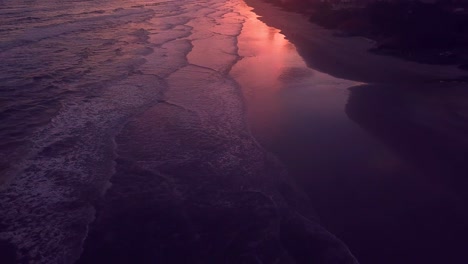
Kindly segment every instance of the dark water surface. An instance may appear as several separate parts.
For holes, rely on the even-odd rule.
[[[295,50],[277,31],[259,22],[246,4],[240,0],[174,1],[152,2],[88,1],[1,1],[1,106],[2,158],[0,200],[0,258],[2,262],[39,263],[251,263],[299,263],[308,262],[357,263],[346,246],[319,224],[307,197],[287,174],[279,161],[258,144],[247,125],[242,89],[230,73],[244,55],[239,54],[239,37],[256,31],[247,25],[252,22],[273,33],[262,37],[282,39],[293,55]],[[301,62],[303,70],[307,70],[296,53],[294,60]],[[269,57],[275,59],[273,46]],[[250,68],[236,67],[240,71]]]
[[[363,263],[467,263],[465,238],[468,232],[466,181],[466,93],[461,85],[432,84],[425,89],[413,86],[369,85],[337,78],[312,69],[296,50],[298,43],[289,42],[279,29],[267,26],[240,0],[175,1],[0,1],[0,217],[0,260],[6,263],[155,263],[357,263],[352,253]]]

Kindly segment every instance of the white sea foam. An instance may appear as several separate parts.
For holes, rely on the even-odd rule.
[[[36,259],[38,263],[71,263],[81,251],[81,244],[94,214],[93,204],[106,187],[113,168],[113,146],[112,139],[128,118],[165,97],[169,97],[173,102],[193,111],[208,121],[214,107],[219,109],[218,117],[220,121],[235,116],[238,125],[242,118],[229,112],[240,108],[239,99],[229,99],[236,90],[234,83],[226,82],[225,75],[228,68],[236,59],[235,36],[222,36],[222,30],[217,26],[214,33],[209,31],[211,24],[201,28],[206,36],[212,37],[220,48],[218,61],[207,63],[195,58],[205,52],[193,43],[198,38],[192,38],[193,28],[198,24],[188,25],[202,10],[210,10],[205,15],[212,14],[211,20],[215,21],[230,10],[214,13],[208,3],[202,5],[186,1],[187,7],[183,9],[184,4],[178,1],[141,6],[109,12],[98,12],[71,22],[61,22],[27,30],[13,42],[17,45],[25,45],[23,49],[27,51],[32,47],[45,53],[58,41],[63,48],[50,62],[60,61],[67,50],[76,51],[82,40],[93,46],[93,32],[102,32],[111,24],[114,31],[122,26],[128,34],[103,34],[102,47],[90,50],[83,47],[76,62],[69,64],[56,64],[71,82],[55,83],[59,87],[72,87],[78,94],[62,98],[60,111],[48,124],[38,129],[30,138],[29,149],[9,171],[9,181],[0,190],[1,222],[5,228],[0,233],[0,238],[10,241],[17,249],[18,256],[25,261]],[[73,66],[92,59],[89,65],[93,68],[81,78],[73,78]],[[202,101],[195,104],[191,101],[183,101],[188,89],[194,89],[191,93]],[[207,99],[211,96],[222,96],[221,104],[209,105]],[[20,54],[20,49],[7,55],[13,63]],[[238,34],[241,27],[230,25],[229,34]],[[8,77],[12,86],[20,82],[13,75]],[[163,95],[166,85],[165,77],[172,93]],[[119,41],[127,44],[109,51]],[[187,61],[187,56],[193,51],[193,61]],[[71,53],[68,58],[75,60],[75,53]],[[190,66],[190,62],[201,64]],[[53,73],[49,79],[55,80]],[[214,95],[208,91],[218,91]],[[30,71],[24,68],[17,71]],[[111,39],[118,35],[119,39]]]
[[[114,172],[114,138],[129,119],[162,101],[170,111],[162,113],[168,124],[196,133],[186,135],[190,140],[199,134],[205,140],[218,139],[224,144],[217,154],[206,164],[212,171],[236,184],[235,188],[243,189],[243,182],[259,187],[256,192],[271,200],[262,190],[270,188],[269,194],[276,193],[274,187],[277,179],[271,179],[262,163],[267,155],[249,134],[245,124],[244,107],[238,85],[229,75],[232,66],[241,59],[238,53],[238,37],[245,21],[240,0],[174,1],[154,3],[132,3],[132,7],[120,8],[116,3],[114,11],[99,12],[72,22],[50,24],[49,26],[30,29],[16,40],[18,44],[8,54],[9,61],[15,61],[16,56],[37,56],[32,50],[54,56],[44,68],[51,72],[36,72],[32,69],[19,69],[19,72],[33,78],[37,75],[58,87],[74,93],[56,98],[61,105],[60,111],[47,124],[37,128],[30,138],[25,153],[8,172],[10,181],[0,188],[0,239],[9,240],[17,249],[18,257],[25,262],[33,260],[37,263],[72,263],[77,259],[94,216],[94,205],[109,185],[109,179]],[[199,157],[178,152],[176,135],[153,125],[157,137],[139,140],[153,145],[165,140],[163,150],[155,148],[162,158],[169,156],[170,160],[149,160],[152,165],[166,162],[178,164],[188,161],[197,161]],[[181,119],[172,119],[171,109],[182,109]],[[14,78],[14,73],[7,78],[13,85],[24,82]],[[298,71],[292,71],[282,76],[286,80]],[[240,165],[244,173],[238,177],[237,169]],[[245,162],[243,156],[250,156]],[[202,153],[198,149],[192,153]]]
[[[24,32],[24,35],[19,40],[35,41],[64,34],[80,31],[92,30],[97,27],[102,27],[109,23],[115,23],[124,24],[130,22],[140,22],[146,18],[151,17],[153,13],[153,10],[138,8],[133,10],[117,10],[112,14],[97,16],[90,18],[84,18],[80,20],[68,23],[52,25],[45,27],[30,29]]]

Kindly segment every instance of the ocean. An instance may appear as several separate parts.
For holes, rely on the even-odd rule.
[[[254,139],[247,123],[246,105],[242,88],[232,75],[242,78],[244,72],[262,66],[265,62],[244,66],[237,64],[245,58],[254,57],[257,49],[246,47],[239,49],[239,35],[260,31],[267,33],[260,38],[265,48],[276,43],[284,56],[275,65],[292,69],[292,73],[309,71],[290,43],[276,30],[260,22],[243,1],[187,1],[1,1],[0,6],[0,117],[1,159],[0,220],[1,257],[6,261],[35,263],[114,262],[148,262],[152,261],[194,263],[224,261],[233,262],[259,260],[270,262],[291,257],[280,241],[283,236],[295,240],[284,229],[304,229],[301,240],[322,240],[343,253],[315,252],[315,258],[353,258],[345,246],[317,224],[312,210],[300,205],[308,199],[294,190],[294,185],[281,164]],[[302,207],[300,215],[286,200],[294,200],[294,207]],[[245,25],[249,19],[258,25]],[[299,242],[291,241],[289,247]]]

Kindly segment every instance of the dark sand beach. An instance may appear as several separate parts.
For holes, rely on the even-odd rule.
[[[361,264],[467,263],[468,209],[466,192],[468,112],[465,72],[450,66],[424,65],[369,53],[372,42],[362,38],[343,38],[308,22],[307,17],[286,11],[258,0],[226,0],[110,1],[105,0],[72,2],[5,0],[6,9],[0,9],[1,102],[0,143],[0,263],[280,263]]]
[[[278,7],[260,0],[245,0],[267,25],[280,29],[282,34],[295,45],[298,51],[310,67],[339,78],[369,83],[397,83],[420,82],[432,82],[440,80],[460,79],[468,76],[467,72],[457,68],[457,66],[435,65],[429,65],[412,62],[393,57],[374,54],[367,51],[375,45],[372,40],[360,37],[337,37],[332,30],[325,29],[309,22],[306,15],[286,11]]]
[[[468,259],[466,238],[468,234],[468,198],[466,194],[468,166],[468,84],[462,81],[468,74],[452,66],[428,65],[405,61],[401,59],[373,54],[366,51],[373,45],[369,40],[355,37],[347,38],[334,36],[333,32],[309,23],[306,16],[285,11],[259,0],[247,0],[264,22],[279,29],[295,46],[309,67],[336,77],[363,82],[347,89],[339,90],[314,88],[313,84],[307,89],[283,89],[278,94],[281,109],[277,118],[274,138],[267,134],[264,145],[279,157],[307,191],[322,224],[346,243],[362,264],[425,263],[466,263]]]

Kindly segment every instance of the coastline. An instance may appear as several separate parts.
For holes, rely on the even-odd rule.
[[[326,29],[312,23],[302,14],[289,11],[261,0],[244,0],[248,5],[254,8],[254,12],[260,16],[260,20],[273,27],[279,28],[286,38],[294,44],[308,66],[336,77],[366,83],[432,83],[444,81],[464,81],[468,77],[468,73],[454,65],[433,65],[414,62],[395,57],[376,54],[369,51],[373,46],[373,42],[361,37],[337,37],[332,30]]]
[[[333,32],[314,25],[301,15],[261,4],[261,0],[146,3],[136,6],[136,2],[89,3],[78,0],[70,10],[47,3],[39,9],[26,3],[13,18],[18,20],[11,27],[35,25],[32,19],[17,19],[37,12],[39,24],[45,18],[49,26],[39,29],[53,32],[62,18],[74,20],[63,24],[69,31],[61,35],[48,34],[43,40],[22,45],[3,64],[11,75],[11,84],[1,91],[16,104],[4,113],[5,123],[20,132],[25,124],[33,134],[22,147],[28,150],[25,155],[4,151],[10,159],[21,156],[18,168],[4,184],[0,178],[0,203],[8,205],[0,208],[0,259],[5,263],[149,263],[273,263],[394,264],[435,263],[467,264],[468,255],[462,242],[468,235],[468,199],[465,193],[468,149],[468,91],[465,83],[439,81],[458,78],[449,66],[433,67],[427,73],[425,65],[393,59],[392,65],[385,64],[385,56],[366,54],[369,41],[361,37],[336,37]],[[56,99],[62,106],[50,121],[38,124],[44,111],[54,105],[50,99]],[[265,20],[279,25],[270,28],[258,19],[244,1],[254,1]],[[416,247],[414,254],[420,261],[402,262],[404,250]],[[413,174],[406,164],[434,173],[435,182],[428,173]],[[87,4],[90,11],[75,17]],[[29,67],[42,60],[42,67]]]
[[[101,262],[146,262],[156,260],[166,263],[243,263],[248,262],[277,263],[306,263],[311,260],[318,263],[358,264],[355,258],[343,242],[323,228],[308,205],[308,201],[289,179],[280,163],[256,141],[246,124],[243,98],[240,88],[225,65],[236,65],[243,56],[239,55],[239,39],[248,29],[241,17],[251,15],[245,5],[228,6],[242,1],[223,2],[215,11],[192,23],[191,33],[186,39],[191,45],[191,49],[185,50],[186,64],[165,77],[168,87],[164,95],[164,100],[131,119],[116,137],[117,154],[115,174],[111,178],[112,185],[101,202],[96,220],[93,224],[82,255],[78,263]],[[236,21],[229,28],[220,26],[215,34],[210,35],[209,29],[213,29],[213,25],[232,18]],[[221,49],[216,59],[204,56],[208,46],[212,54]],[[141,250],[149,247],[154,249],[149,251]],[[242,66],[241,71],[251,69]],[[230,9],[239,8],[237,13]],[[225,50],[234,51],[228,54]]]
[[[468,148],[466,137],[468,114],[468,92],[466,88],[466,72],[454,66],[417,63],[395,57],[368,52],[374,43],[362,37],[338,37],[332,31],[313,24],[302,14],[289,11],[261,0],[245,0],[264,23],[279,30],[292,43],[310,68],[335,77],[362,82],[356,86],[335,90],[330,87],[320,90],[320,85],[313,82],[295,89],[283,89],[278,94],[282,109],[275,117],[276,129],[269,129],[266,133],[269,137],[275,130],[275,137],[265,144],[286,167],[290,175],[305,189],[323,226],[345,243],[359,262],[364,264],[467,263],[468,256],[463,249],[463,240],[468,234],[467,196],[464,191],[468,185],[465,175],[468,168],[465,162]],[[288,88],[295,86],[291,79],[287,81]]]

